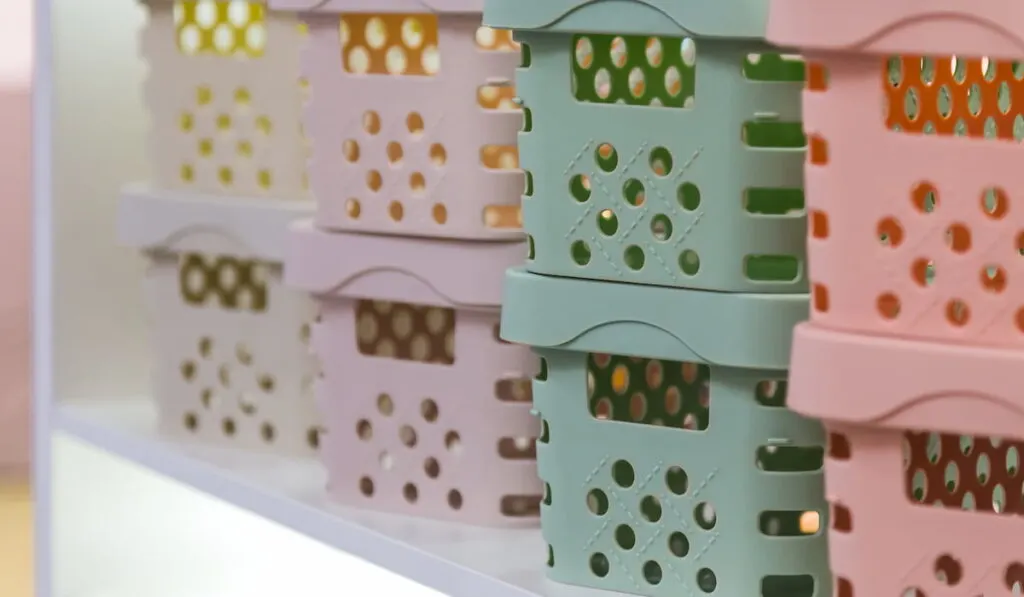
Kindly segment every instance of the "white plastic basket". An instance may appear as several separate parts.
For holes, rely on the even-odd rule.
[[[151,323],[154,358],[153,393],[158,407],[161,426],[168,434],[252,450],[270,451],[291,455],[310,455],[318,448],[320,429],[313,402],[313,386],[318,369],[307,344],[316,309],[306,295],[282,286],[282,263],[286,229],[293,219],[311,214],[310,203],[257,200],[241,201],[200,196],[183,198],[180,194],[133,189],[126,192],[120,205],[119,223],[121,243],[141,248],[151,260],[145,276],[145,298]]]
[[[141,36],[141,52],[149,67],[143,95],[151,117],[149,144],[154,183],[157,187],[227,195],[294,199],[306,196],[305,161],[307,156],[300,119],[304,85],[299,69],[299,53],[306,30],[292,14],[270,12],[259,0],[141,0],[148,10],[148,20]]]

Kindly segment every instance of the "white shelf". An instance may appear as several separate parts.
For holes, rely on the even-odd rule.
[[[539,530],[499,530],[455,525],[346,509],[330,504],[325,491],[325,475],[316,462],[291,460],[178,443],[157,434],[155,410],[146,399],[64,403],[55,408],[54,427],[89,443],[322,542],[352,554],[430,588],[455,597],[610,597],[615,594],[553,584],[544,578],[545,549]]]
[[[443,597],[439,593],[200,492],[59,432],[54,443],[55,462],[53,480],[56,492],[52,511],[61,524],[55,540],[54,595],[63,597],[323,597],[389,595],[408,597]],[[4,575],[3,595],[10,597],[8,577]],[[12,561],[0,561],[0,572]],[[29,596],[28,588],[22,593],[15,590],[14,595]]]

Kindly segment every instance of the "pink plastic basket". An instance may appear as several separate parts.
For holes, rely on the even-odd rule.
[[[1024,400],[1020,399],[1018,372],[1024,369],[1024,353],[1004,349],[958,346],[838,332],[802,324],[795,333],[788,405],[802,414],[824,419],[831,435],[826,470],[826,490],[831,503],[830,556],[836,579],[836,597],[891,595],[910,597],[964,596],[1007,597],[1020,594],[1024,586],[1024,556],[1019,547],[1024,525],[1024,472],[1020,469],[1024,446]]]
[[[537,525],[542,488],[536,472],[536,421],[531,415],[530,381],[537,364],[527,348],[502,342],[497,335],[503,270],[522,259],[521,244],[493,243],[471,246],[467,243],[315,231],[308,222],[294,229],[286,271],[288,283],[311,292],[320,306],[320,319],[313,331],[313,345],[324,371],[315,391],[328,431],[321,444],[332,494],[342,503],[385,511],[496,526]]]
[[[1024,103],[1016,99],[1024,93],[1024,71],[1019,64],[999,58],[1024,54],[1024,38],[1004,28],[1003,23],[1021,23],[1022,7],[1002,0],[964,5],[950,1],[852,4],[775,0],[769,28],[771,41],[799,49],[811,63],[803,105],[808,144],[806,186],[809,215],[809,257],[813,298],[812,321],[834,329],[964,343],[1021,346],[1024,342],[1024,211],[1016,202],[1024,193],[1018,166],[1024,155]]]
[[[276,8],[303,11],[311,35],[304,53],[303,69],[312,89],[305,115],[305,127],[311,138],[310,182],[318,202],[317,225],[326,229],[466,239],[514,238],[521,234],[520,198],[524,183],[515,142],[522,116],[514,100],[512,81],[519,54],[509,32],[480,27],[479,3],[362,0],[339,0],[321,3],[280,0],[271,4]]]

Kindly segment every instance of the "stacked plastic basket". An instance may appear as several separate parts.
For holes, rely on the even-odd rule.
[[[826,480],[833,511],[830,535],[837,597],[876,595],[1019,595],[1024,588],[1024,553],[1022,549],[1024,415],[1017,378],[1024,367],[1024,211],[1019,202],[1024,112],[1017,96],[1023,74],[1018,59],[1024,52],[1019,5],[1002,0],[972,3],[857,3],[775,0],[769,29],[773,41],[798,46],[813,63],[804,96],[805,127],[810,139],[806,179],[810,214],[809,252],[812,268],[812,316],[795,334],[791,404],[798,411],[824,420],[831,434]]]
[[[273,6],[299,12],[310,30],[302,65],[312,93],[304,115],[312,146],[310,181],[317,208],[314,220],[295,227],[287,267],[289,283],[312,294],[321,309],[312,340],[323,371],[315,393],[328,430],[322,447],[332,494],[347,505],[503,527],[537,523],[541,492],[535,461],[535,425],[530,413],[530,379],[537,365],[529,350],[500,341],[498,330],[503,272],[524,254],[518,204],[523,182],[514,141],[523,116],[513,103],[512,77],[519,54],[509,35],[481,27],[479,3],[360,0],[279,0]]]
[[[767,4],[659,1],[488,0],[484,23],[513,30],[523,49],[516,83],[525,114],[519,145],[526,180],[523,209],[529,248],[526,265],[507,274],[502,329],[504,339],[532,346],[542,362],[532,390],[541,421],[537,463],[546,489],[540,516],[551,578],[566,583],[646,595],[708,594],[807,597],[824,595],[830,586],[825,539],[818,527],[826,509],[822,472],[825,436],[820,425],[785,409],[791,329],[807,316],[802,173],[804,141],[799,120],[803,64],[763,43]]]
[[[154,357],[153,388],[162,427],[172,433],[239,447],[299,455],[314,454],[319,442],[319,426],[312,399],[315,364],[306,347],[314,311],[309,297],[283,287],[282,265],[289,224],[312,210],[303,187],[304,153],[299,120],[302,95],[298,58],[304,32],[295,18],[270,14],[261,2],[241,0],[145,0],[147,20],[140,37],[140,50],[149,70],[143,92],[151,123],[148,138],[153,176],[149,183],[126,189],[119,212],[120,241],[143,251],[150,261],[145,277],[145,299],[151,325]]]

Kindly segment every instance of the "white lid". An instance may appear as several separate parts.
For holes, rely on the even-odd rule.
[[[288,227],[294,220],[311,217],[315,204],[311,201],[288,201],[279,199],[213,196],[176,191],[155,190],[143,185],[132,185],[124,188],[118,209],[117,236],[121,244],[146,250],[163,250],[171,252],[223,252],[226,244],[236,256],[265,260],[278,263],[283,261],[287,244]]]

